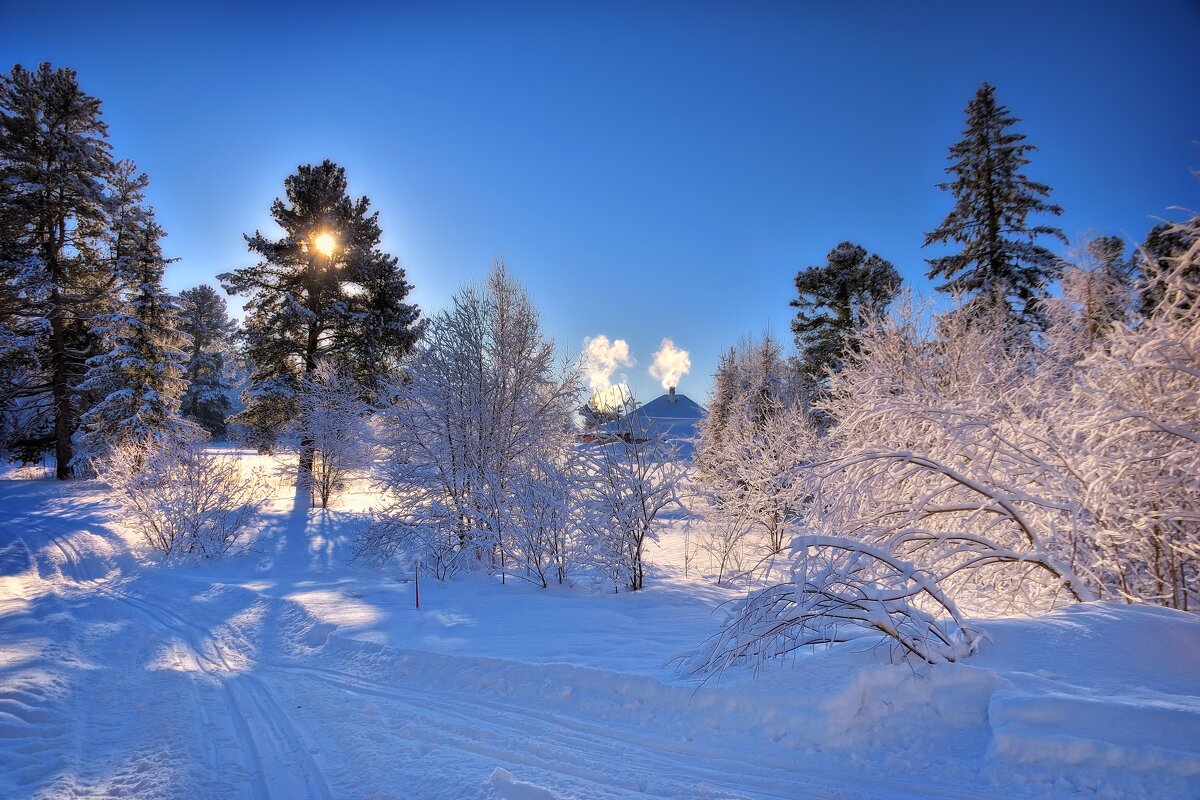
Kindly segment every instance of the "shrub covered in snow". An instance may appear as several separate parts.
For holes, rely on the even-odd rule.
[[[634,591],[644,588],[646,544],[656,540],[669,512],[686,513],[683,495],[688,468],[686,462],[679,457],[677,447],[664,435],[643,427],[637,418],[627,414],[617,425],[617,434],[609,441],[588,448],[584,453],[578,482],[583,501],[579,523],[585,559],[602,581]]]
[[[975,650],[979,635],[967,625],[954,602],[943,593],[931,575],[881,549],[841,537],[807,536],[795,540],[796,559],[792,580],[754,592],[736,608],[730,622],[685,663],[693,673],[723,668],[745,661],[756,664],[806,646],[844,642],[872,631],[884,634],[903,657],[913,657],[930,664],[959,661]]]
[[[170,559],[201,559],[218,557],[236,547],[256,520],[268,493],[266,484],[259,475],[243,476],[237,458],[210,452],[201,440],[156,436],[139,442],[129,442],[117,447],[99,467],[100,475],[113,489],[125,521],[143,536],[149,545]]]
[[[369,423],[372,407],[362,399],[363,390],[347,369],[339,368],[333,361],[323,360],[303,379],[298,403],[300,415],[293,425],[303,447],[311,448],[312,464],[310,471],[300,471],[301,489],[308,489],[312,503],[326,509],[335,493],[343,490],[350,481],[366,473],[370,467],[374,456],[374,436]]]

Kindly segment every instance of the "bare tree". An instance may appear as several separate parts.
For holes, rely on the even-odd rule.
[[[398,498],[359,539],[360,555],[383,560],[400,550],[420,552],[437,574],[445,576],[463,569],[479,567],[506,574],[516,546],[514,523],[522,515],[514,511],[514,480],[534,474],[561,454],[572,433],[571,415],[578,404],[580,384],[576,370],[556,365],[555,345],[541,333],[539,316],[528,295],[500,262],[482,285],[467,287],[455,295],[452,308],[434,317],[402,381],[394,386],[385,411],[380,485]]]
[[[153,435],[118,445],[98,467],[101,476],[114,490],[124,520],[142,535],[150,546],[170,559],[206,559],[218,557],[235,548],[255,522],[268,495],[268,485],[260,474],[242,475],[238,459],[209,452],[201,439]]]
[[[814,459],[819,441],[817,426],[804,407],[799,376],[784,362],[781,349],[769,335],[759,341],[746,343],[729,354],[717,376],[715,395],[720,398],[720,408],[709,414],[701,424],[697,452],[699,484],[706,490],[719,517],[734,521],[734,527],[752,528],[764,537],[766,554],[783,554],[802,515],[809,494],[802,479],[806,465]]]
[[[931,572],[961,599],[974,595],[977,606],[994,609],[999,601],[1023,607],[1052,605],[1064,592],[1075,599],[1091,599],[1095,592],[1076,571],[1072,548],[1082,541],[1086,522],[1078,502],[1078,477],[1072,468],[1072,453],[1055,421],[1056,406],[1044,393],[1061,390],[1056,380],[1040,387],[1031,380],[1030,354],[1010,349],[984,317],[951,313],[938,320],[934,332],[921,331],[921,311],[909,305],[892,319],[879,322],[863,335],[861,353],[833,380],[827,408],[834,420],[830,448],[838,457],[815,466],[812,476],[817,497],[812,522],[824,530],[874,544]]]
[[[687,513],[683,498],[688,465],[679,455],[678,447],[640,415],[630,414],[635,408],[631,399],[624,417],[613,424],[612,435],[605,441],[591,446],[585,453],[582,479],[585,501],[581,523],[588,562],[616,588],[622,586],[633,591],[644,588],[646,542],[656,540],[670,510]]]
[[[363,390],[348,370],[339,368],[333,361],[322,359],[302,383],[299,400],[299,416],[294,427],[301,440],[311,443],[313,459],[311,471],[301,474],[302,487],[309,490],[312,504],[326,508],[335,492],[343,490],[351,479],[362,476],[369,470],[374,456],[374,437],[368,421],[373,408],[362,399]]]
[[[546,588],[552,580],[561,584],[566,581],[579,551],[579,536],[578,523],[581,511],[579,457],[573,451],[565,449],[557,458],[540,457],[524,472],[515,476],[510,485],[509,527],[512,532],[506,543],[513,574]]]
[[[1147,285],[1154,285],[1161,296],[1150,315],[1134,324],[1113,324],[1105,342],[1082,363],[1080,379],[1074,383],[1070,414],[1082,447],[1078,467],[1086,489],[1085,502],[1094,521],[1093,546],[1096,579],[1112,593],[1130,600],[1149,601],[1187,610],[1195,608],[1200,586],[1200,413],[1200,282],[1200,216],[1175,226],[1181,236],[1190,236],[1191,246],[1161,268],[1146,254],[1142,254]]]
[[[800,554],[791,581],[762,589],[750,595],[736,610],[730,623],[708,640],[700,650],[685,659],[685,668],[693,672],[720,670],[746,660],[758,667],[770,658],[786,655],[802,647],[848,641],[868,633],[882,633],[902,655],[932,664],[958,661],[974,652],[980,635],[967,624],[957,607],[930,575],[882,549],[841,537],[811,536],[799,538],[795,544]]]

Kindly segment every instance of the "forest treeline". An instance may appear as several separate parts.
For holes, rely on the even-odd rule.
[[[352,198],[345,170],[330,161],[298,167],[269,211],[282,235],[247,234],[251,263],[218,276],[222,291],[245,302],[245,321],[235,325],[218,288],[202,285],[173,296],[163,287],[165,234],[145,196],[149,180],[130,160],[115,158],[97,99],[83,92],[73,71],[44,64],[32,70],[17,65],[0,80],[0,447],[16,461],[52,456],[59,479],[99,474],[111,484],[155,547],[175,555],[216,555],[236,545],[266,490],[203,444],[210,436],[295,453],[298,486],[323,507],[353,478],[373,480],[385,499],[359,537],[358,556],[384,562],[403,555],[442,577],[477,568],[544,585],[584,575],[618,589],[643,588],[645,546],[670,519],[702,520],[695,543],[713,558],[716,580],[767,579],[693,662],[700,669],[838,639],[863,626],[886,632],[903,651],[933,661],[970,653],[975,637],[963,615],[1103,598],[1195,608],[1200,507],[1199,217],[1160,223],[1137,246],[1106,234],[1070,244],[1052,221],[1063,211],[1029,173],[1036,150],[988,83],[971,98],[941,184],[951,209],[925,236],[929,277],[951,302],[931,303],[907,292],[893,263],[855,242],[841,242],[794,278],[794,353],[770,336],[740,342],[722,356],[692,459],[635,413],[583,395],[579,364],[568,364],[542,329],[534,300],[503,263],[430,317],[407,300],[412,288],[396,258],[380,249],[381,226],[368,198]]]

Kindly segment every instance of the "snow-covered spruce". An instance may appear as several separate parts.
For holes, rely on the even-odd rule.
[[[87,472],[115,446],[131,441],[141,441],[160,432],[187,427],[178,412],[185,385],[183,377],[184,338],[176,328],[177,306],[161,282],[168,262],[161,251],[160,240],[165,234],[154,218],[153,210],[144,205],[144,191],[148,181],[130,161],[118,162],[113,178],[113,217],[110,247],[114,283],[108,298],[109,310],[94,317],[93,328],[102,351],[88,360],[85,380],[78,386],[82,398],[96,398],[83,414],[75,439],[74,470]]]
[[[199,425],[215,438],[223,438],[226,433],[226,420],[232,408],[226,351],[232,344],[236,323],[228,317],[226,301],[210,286],[205,284],[181,292],[178,299],[179,315],[178,329],[190,340],[186,349],[187,361],[184,372],[187,387],[181,405],[181,414]]]

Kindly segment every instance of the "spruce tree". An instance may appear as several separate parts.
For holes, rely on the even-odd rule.
[[[945,170],[954,179],[937,185],[952,194],[957,203],[938,228],[926,234],[923,246],[952,242],[963,246],[959,252],[928,260],[930,279],[945,278],[937,289],[970,297],[968,305],[983,304],[1004,309],[1007,315],[1026,328],[1038,330],[1042,325],[1039,302],[1048,295],[1046,286],[1061,275],[1061,261],[1036,239],[1047,236],[1067,242],[1059,228],[1030,222],[1030,214],[1061,215],[1062,208],[1049,202],[1050,186],[1031,180],[1021,169],[1030,163],[1029,154],[1038,148],[1026,142],[1026,136],[1011,129],[1020,120],[996,102],[994,87],[984,82],[966,108],[967,124],[962,140],[949,148],[950,165]]]
[[[809,267],[796,274],[795,281],[798,297],[789,304],[798,310],[792,325],[801,370],[811,381],[822,381],[827,369],[840,370],[844,351],[854,347],[853,335],[872,317],[882,313],[899,291],[902,279],[892,264],[877,254],[870,254],[860,245],[844,241],[828,252],[826,265]]]
[[[109,202],[104,190],[113,167],[99,100],[82,92],[71,69],[55,69],[45,62],[32,72],[18,65],[0,79],[0,203],[1,269],[4,281],[0,291],[8,344],[4,349],[8,378],[18,381],[8,389],[7,418],[21,417],[19,425],[10,425],[8,447],[27,458],[51,447],[55,452],[57,478],[70,478],[74,453],[72,440],[79,414],[77,397],[87,358],[96,346],[91,323],[112,288],[111,274],[100,248],[107,222]]]
[[[1150,269],[1144,270],[1140,300],[1139,311],[1144,316],[1150,316],[1161,302],[1164,294],[1163,275],[1171,270],[1176,261],[1195,245],[1195,239],[1184,226],[1164,222],[1149,230],[1145,241],[1141,248],[1144,254],[1142,261],[1148,262]],[[1192,281],[1200,280],[1200,267],[1192,260],[1185,268],[1185,275]]]
[[[231,409],[229,393],[230,387],[225,375],[226,370],[225,349],[229,347],[236,325],[228,316],[226,300],[210,285],[201,285],[181,292],[178,300],[179,310],[179,331],[189,339],[186,348],[188,359],[185,371],[187,387],[180,410],[183,416],[194,421],[215,437],[225,437],[226,421]]]
[[[411,349],[421,333],[418,306],[403,302],[411,289],[396,258],[379,249],[378,213],[370,214],[368,198],[350,199],[344,169],[328,160],[318,165],[304,165],[285,180],[286,199],[275,200],[270,213],[285,235],[274,240],[260,232],[246,238],[250,250],[262,259],[256,264],[219,276],[227,293],[249,296],[243,333],[245,352],[253,370],[251,385],[243,395],[247,408],[233,419],[243,426],[248,440],[265,450],[273,446],[278,435],[298,416],[300,385],[323,357],[349,368],[362,385],[369,388],[392,372],[400,357]],[[301,441],[300,479],[305,482],[312,469],[312,443]]]
[[[113,178],[113,206],[112,249],[115,284],[109,296],[110,310],[94,317],[94,330],[104,350],[87,361],[87,375],[79,388],[82,396],[97,398],[83,414],[76,438],[76,469],[85,468],[88,462],[105,456],[114,446],[131,441],[145,441],[150,435],[179,428],[181,421],[178,416],[179,402],[184,390],[182,338],[175,326],[177,306],[161,282],[168,262],[159,244],[165,233],[154,218],[153,209],[143,205],[146,176],[137,173],[131,161],[119,162]]]
[[[1134,264],[1126,255],[1125,241],[1120,236],[1097,236],[1088,240],[1064,275],[1062,289],[1064,298],[1078,307],[1079,324],[1082,343],[1088,348],[1101,339],[1114,323],[1126,320],[1132,311],[1132,299],[1134,291]]]

